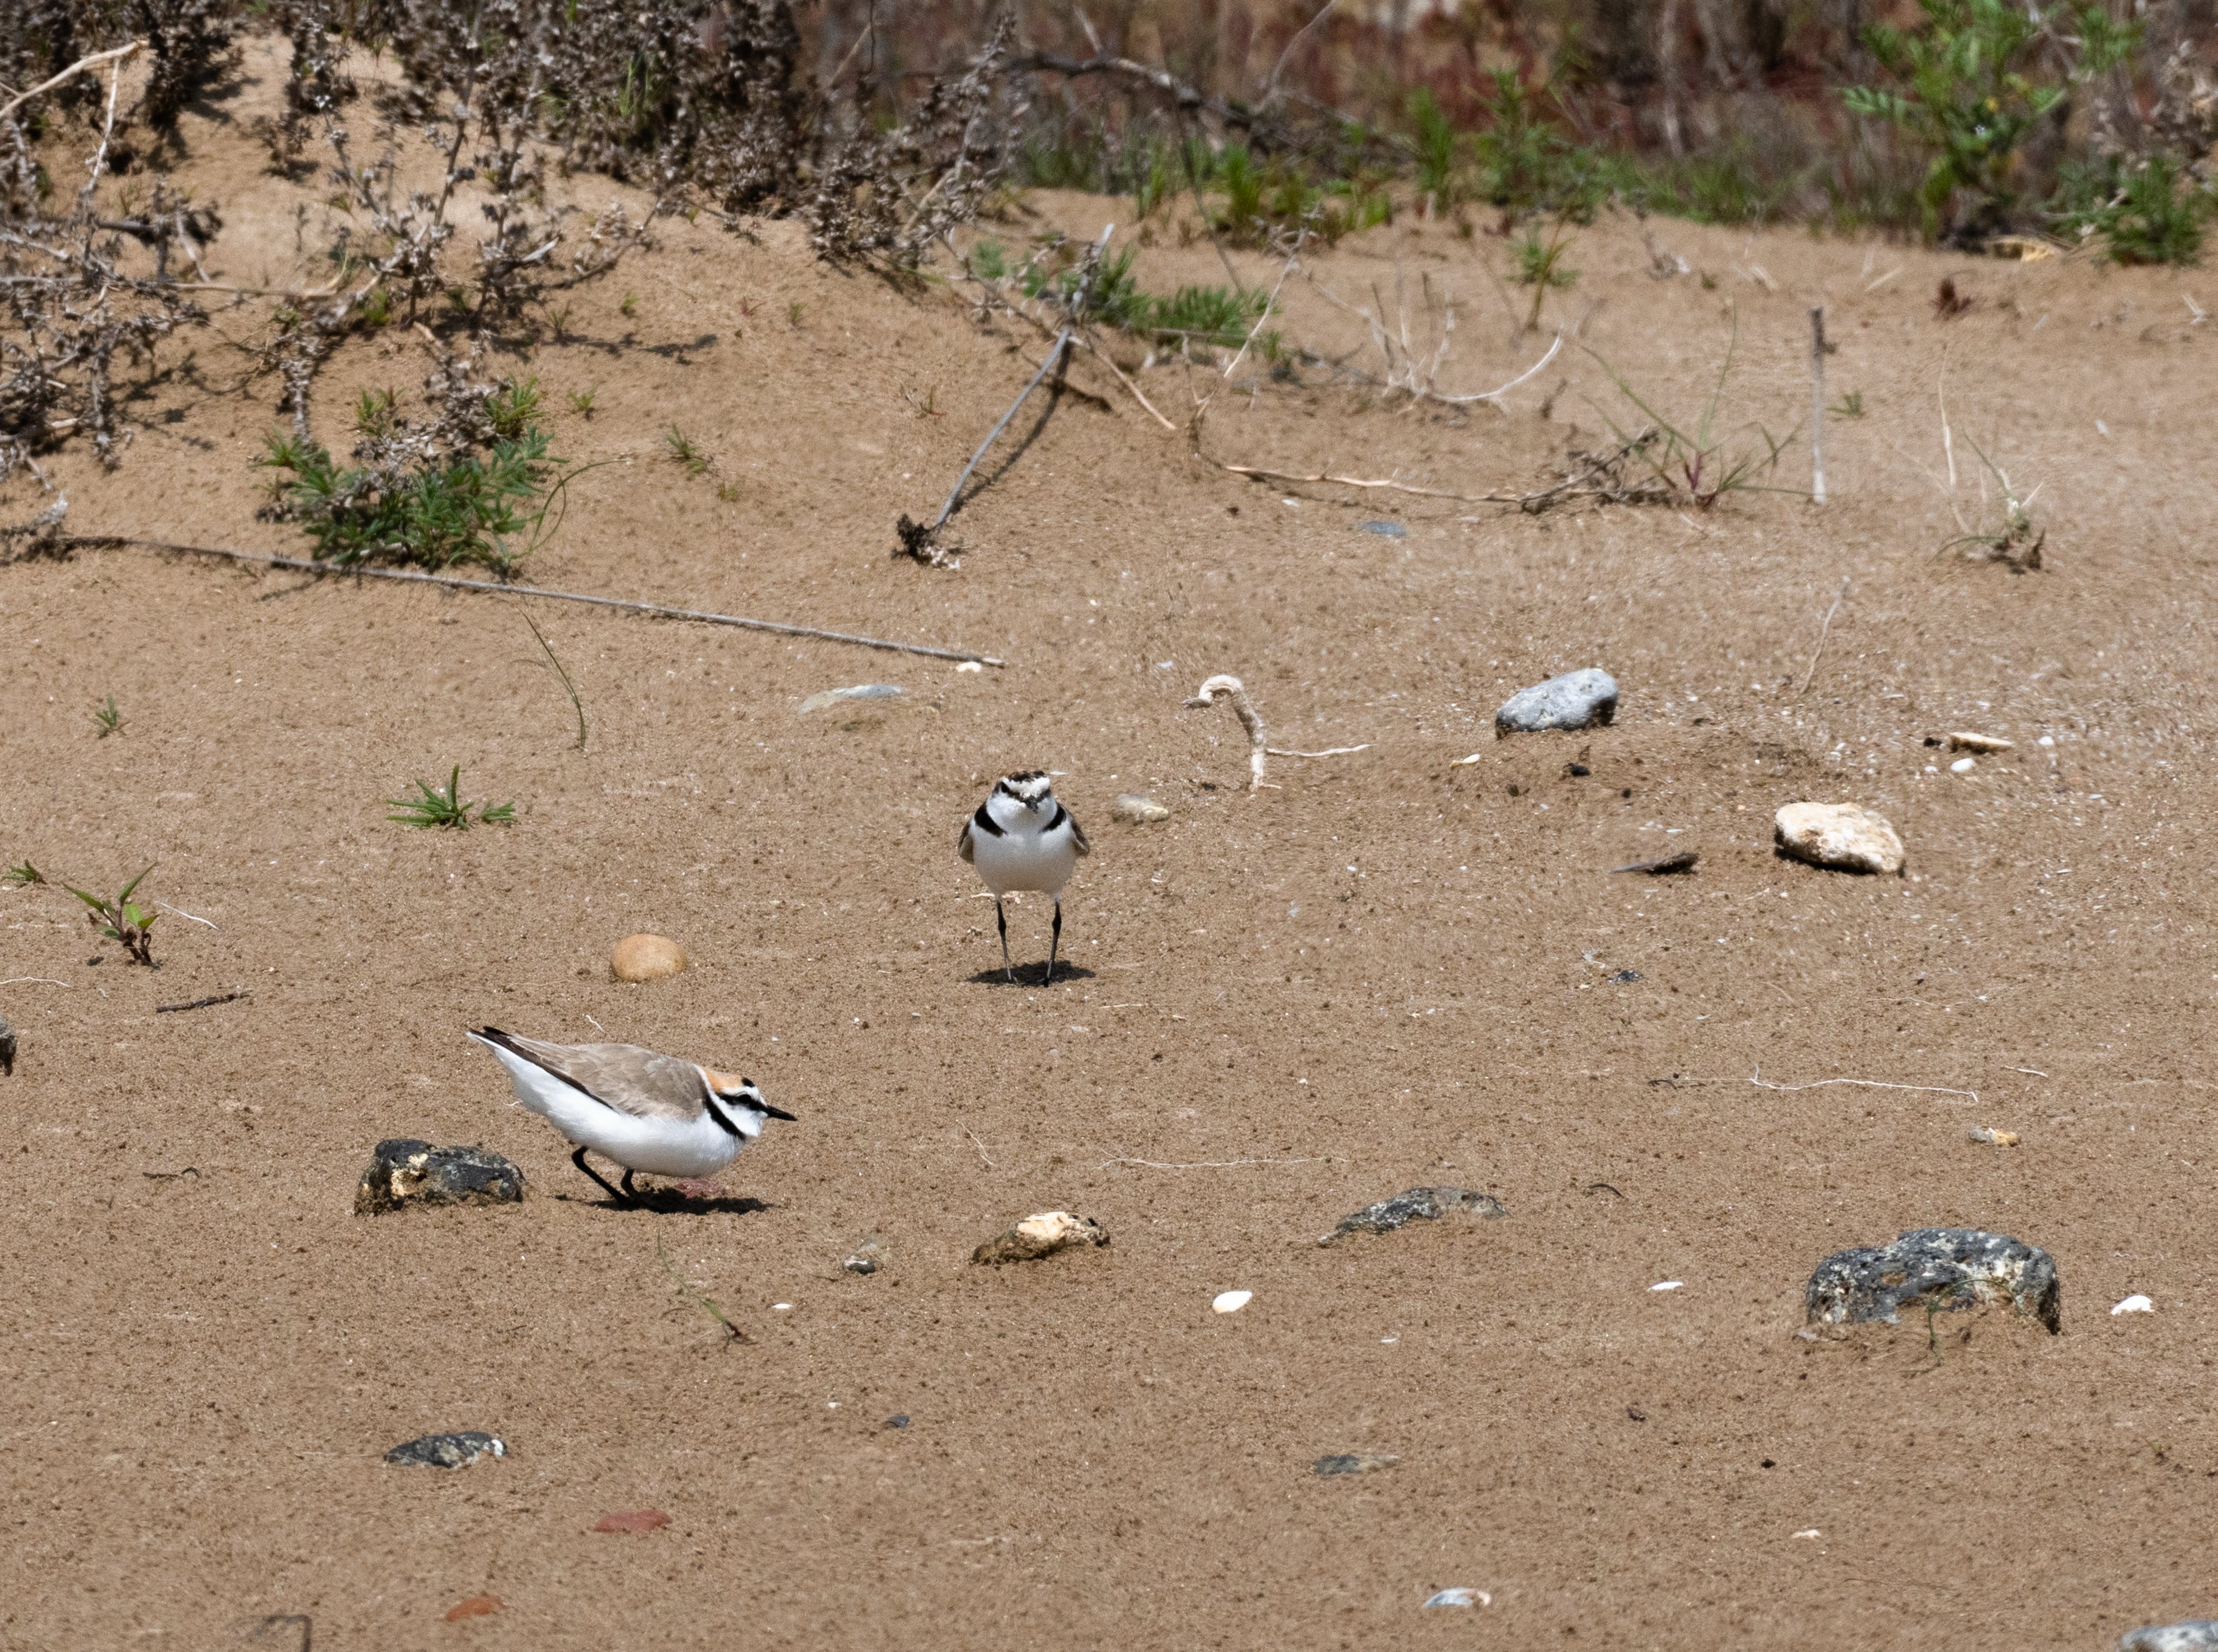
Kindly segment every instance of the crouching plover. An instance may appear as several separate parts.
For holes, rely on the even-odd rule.
[[[488,1027],[468,1035],[490,1048],[508,1071],[518,1102],[545,1118],[577,1146],[572,1158],[579,1170],[621,1202],[637,1204],[634,1172],[680,1177],[704,1177],[721,1170],[762,1132],[766,1117],[794,1121],[794,1115],[769,1105],[751,1081],[632,1045],[604,1043],[571,1046],[520,1037]],[[612,1186],[585,1162],[588,1148],[624,1166],[621,1189]]]
[[[1052,982],[1062,924],[1060,894],[1075,869],[1077,859],[1091,850],[1079,823],[1054,797],[1050,777],[1043,772],[1029,771],[1003,776],[963,826],[957,845],[959,856],[972,866],[995,897],[997,919],[1008,979],[1016,979],[1009,953],[1003,897],[1013,891],[1050,893],[1055,904],[1050,959],[1042,985]]]

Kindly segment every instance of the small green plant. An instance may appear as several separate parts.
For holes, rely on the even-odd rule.
[[[8,868],[4,875],[5,881],[15,886],[34,886],[46,884],[46,879],[27,858],[24,861]]]
[[[498,441],[514,443],[523,440],[534,424],[544,399],[536,376],[505,384],[486,399],[485,413]]]
[[[356,307],[356,315],[363,326],[373,329],[384,327],[392,320],[392,301],[388,293],[381,287],[374,289]]]
[[[1576,281],[1578,271],[1564,267],[1561,262],[1575,233],[1570,217],[1558,217],[1552,233],[1545,240],[1537,230],[1528,230],[1515,245],[1519,283],[1534,288],[1533,305],[1525,324],[1527,332],[1538,326],[1545,295],[1552,288],[1568,288]]]
[[[719,484],[716,491],[717,499],[728,504],[738,504],[741,498],[741,490],[735,481],[728,481]]]
[[[569,675],[536,623],[527,612],[524,616],[527,624],[556,674],[573,707],[578,724],[577,748],[581,751],[586,748],[587,727],[580,698]]]
[[[460,563],[480,563],[504,577],[511,575],[541,541],[548,509],[576,471],[549,479],[550,468],[563,463],[548,455],[548,435],[534,428],[517,439],[495,441],[489,453],[455,457],[380,485],[381,480],[365,469],[342,469],[322,444],[287,436],[270,436],[262,465],[287,473],[273,485],[282,512],[300,522],[314,543],[315,559],[343,568],[370,559],[414,562],[441,569]],[[530,530],[533,537],[523,551],[511,550],[507,541]]]
[[[93,711],[92,717],[99,730],[97,737],[103,738],[121,731],[124,725],[124,721],[117,707],[114,696],[108,695],[103,705]]]
[[[1866,412],[1861,390],[1853,390],[1845,394],[1840,401],[1829,407],[1827,411],[1843,419],[1856,419],[1862,417]]]
[[[422,829],[466,829],[474,823],[505,825],[513,823],[516,810],[513,802],[496,806],[462,799],[459,793],[459,764],[451,770],[449,785],[438,790],[420,780],[415,781],[417,797],[386,800],[393,811],[387,819]]]
[[[88,919],[102,937],[120,942],[133,962],[152,967],[151,928],[158,915],[138,904],[130,897],[152,868],[150,865],[112,897],[102,897],[64,884],[63,887],[89,909]]]
[[[550,329],[556,342],[561,343],[567,342],[572,335],[571,324],[573,319],[574,307],[567,303],[558,307],[548,307],[547,314]]]
[[[590,419],[595,408],[598,389],[598,386],[581,391],[572,390],[567,395],[572,410],[580,416]]]
[[[1422,87],[1411,95],[1408,106],[1416,157],[1416,185],[1421,197],[1429,198],[1434,212],[1445,212],[1456,201],[1458,133],[1429,90]]]
[[[1738,349],[1737,314],[1726,351],[1700,419],[1690,431],[1671,421],[1643,399],[1603,357],[1588,349],[1621,394],[1647,420],[1644,429],[1629,432],[1597,406],[1621,445],[1617,459],[1647,471],[1646,483],[1626,491],[1626,500],[1668,503],[1686,502],[1706,511],[1727,494],[1759,488],[1756,475],[1771,473],[1800,428],[1776,440],[1760,425],[1751,426],[1761,438],[1765,451],[1760,456],[1750,446],[1731,453],[1717,421],[1718,407]]]
[[[965,261],[967,270],[971,277],[982,282],[993,283],[1004,279],[1009,273],[1006,252],[1001,243],[989,238],[979,241],[970,250]]]
[[[637,301],[635,295],[628,290],[623,295],[619,306],[621,314],[628,319],[635,317],[638,310]]]
[[[788,303],[786,318],[790,326],[796,328],[801,325],[804,313],[804,304],[798,300]]]
[[[376,438],[389,436],[395,427],[398,416],[396,398],[393,392],[389,389],[364,391],[357,400],[354,422],[358,433],[367,438]]]
[[[1932,152],[1919,201],[1927,236],[1982,237],[2005,225],[2015,202],[2018,152],[2037,127],[2062,104],[2073,86],[2114,66],[2128,56],[2138,35],[2134,25],[2119,22],[2093,0],[2070,0],[2045,10],[2032,0],[1919,0],[1924,22],[1912,31],[1875,23],[1864,31],[1865,43],[1893,85],[1849,87],[1842,94],[1851,112],[1893,125]]]
[[[695,442],[673,424],[666,430],[664,438],[665,444],[672,458],[681,465],[689,475],[697,477],[705,474],[711,465],[711,460]]]
[[[677,1266],[668,1256],[661,1240],[656,1240],[656,1253],[659,1261],[681,1294],[703,1310],[721,1326],[725,1334],[724,1347],[733,1343],[747,1341],[746,1336],[730,1320],[720,1306],[686,1281]]]
[[[2170,157],[2157,155],[2130,165],[2116,159],[2066,164],[2048,216],[2059,228],[2084,238],[2100,235],[2112,260],[2125,264],[2192,264],[2199,260],[2207,220],[2218,208],[2213,189]]]

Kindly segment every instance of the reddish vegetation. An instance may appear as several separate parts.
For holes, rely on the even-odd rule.
[[[489,1616],[500,1610],[503,1603],[499,1597],[489,1594],[482,1594],[464,1599],[450,1608],[445,1615],[447,1622],[458,1622],[470,1618]]]

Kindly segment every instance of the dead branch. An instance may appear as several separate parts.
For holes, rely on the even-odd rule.
[[[1240,678],[1223,674],[1205,680],[1193,698],[1184,703],[1187,710],[1211,707],[1221,697],[1228,700],[1250,742],[1251,792],[1265,785],[1266,756],[1311,759],[1353,754],[1369,748],[1368,744],[1310,752],[1268,747],[1267,730],[1253,702]]]
[[[878,649],[1001,668],[1008,663],[1003,659],[971,651],[899,642],[810,627],[577,593],[399,569],[356,565],[343,568],[310,560],[109,535],[59,535],[54,543],[77,547],[127,546],[221,559],[325,575],[387,580],[498,595],[567,601],[641,613],[654,617],[856,645]]]
[[[80,72],[111,62],[119,64],[144,48],[146,42],[142,40],[131,41],[121,47],[84,57],[44,82],[19,95],[0,109],[0,121],[12,116],[17,109],[35,97],[65,83]]]

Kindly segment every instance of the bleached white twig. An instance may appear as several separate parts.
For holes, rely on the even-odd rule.
[[[0,119],[7,118],[25,102],[60,84],[85,70],[112,61],[118,64],[145,47],[145,40],[133,40],[121,47],[83,58],[46,81],[21,94],[0,109]]]
[[[0,980],[0,986],[30,983],[52,984],[67,989],[71,986],[69,983],[50,978],[23,977]]]
[[[1979,1098],[1975,1091],[1943,1087],[1871,1081],[1855,1078],[1837,1078],[1798,1084],[1782,1084],[1761,1079],[1759,1067],[1750,1081],[1755,1086],[1779,1091],[1796,1091],[1838,1084],[1844,1085],[1942,1094],[1967,1096],[1975,1104]]]
[[[177,916],[219,931],[220,928],[212,921],[184,911],[164,901],[157,900],[156,904]]]
[[[1169,1163],[1124,1158],[1100,1162],[1096,1168],[1125,1165],[1177,1171],[1205,1168],[1229,1168],[1264,1165],[1276,1166],[1328,1162],[1321,1158],[1273,1159],[1252,1158],[1231,1161],[1211,1161],[1188,1163]]]

